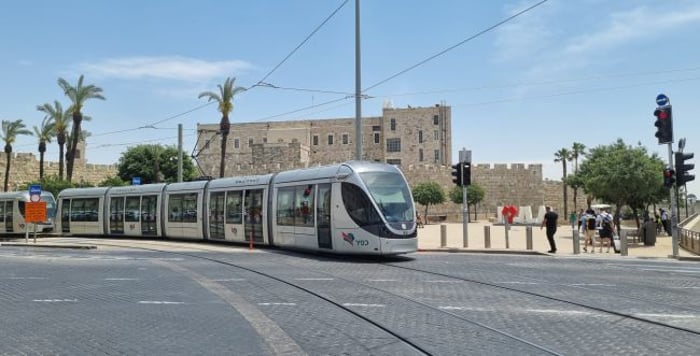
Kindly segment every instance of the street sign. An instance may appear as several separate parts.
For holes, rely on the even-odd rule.
[[[132,177],[132,185],[140,185],[141,183],[141,178],[139,177]]]
[[[43,222],[47,220],[46,214],[46,210],[47,202],[26,202],[25,205],[25,221],[28,223],[38,223]]]
[[[33,202],[39,202],[41,199],[41,185],[39,184],[33,184],[29,186],[30,201]]]
[[[658,106],[666,106],[669,102],[669,98],[664,94],[658,94],[656,98],[656,102]]]

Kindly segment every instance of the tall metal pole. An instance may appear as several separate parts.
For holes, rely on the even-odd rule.
[[[678,241],[677,216],[677,207],[675,195],[675,190],[672,186],[670,189],[671,215],[672,242],[672,254],[674,257],[678,257],[679,251]],[[668,143],[669,168],[674,166],[673,157],[672,147],[672,143]]]
[[[360,27],[360,0],[355,0],[355,88],[355,106],[356,112],[355,127],[356,133],[355,137],[356,145],[356,152],[355,157],[358,161],[362,159],[362,124],[361,91],[361,76]]]
[[[468,247],[468,199],[467,192],[468,188],[467,186],[463,186],[463,215],[462,213],[463,219],[463,247],[466,248]]]
[[[182,147],[183,143],[183,139],[182,130],[183,132],[182,124],[178,124],[178,151],[177,174],[177,182],[182,182],[183,180],[183,152]]]

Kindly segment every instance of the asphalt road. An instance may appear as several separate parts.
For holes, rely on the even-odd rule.
[[[233,355],[458,355],[471,354],[490,355],[696,354],[700,343],[700,263],[669,260],[501,255],[421,253],[390,260],[336,258],[229,246],[148,241],[61,239],[56,243],[94,244],[97,249],[70,249],[0,246],[1,355],[119,355]]]

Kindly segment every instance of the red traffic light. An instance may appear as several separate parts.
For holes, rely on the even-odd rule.
[[[662,111],[659,112],[658,118],[662,120],[664,120],[668,118],[668,116],[667,112],[662,110]]]

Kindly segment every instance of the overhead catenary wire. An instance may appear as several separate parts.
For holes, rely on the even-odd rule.
[[[489,32],[514,19],[530,11],[548,1],[549,0],[541,0],[541,1],[525,9],[520,11],[501,21],[487,28],[472,35],[456,44],[449,47],[413,65],[390,76],[362,90],[362,92],[366,92],[414,69],[468,42],[484,34]]]

